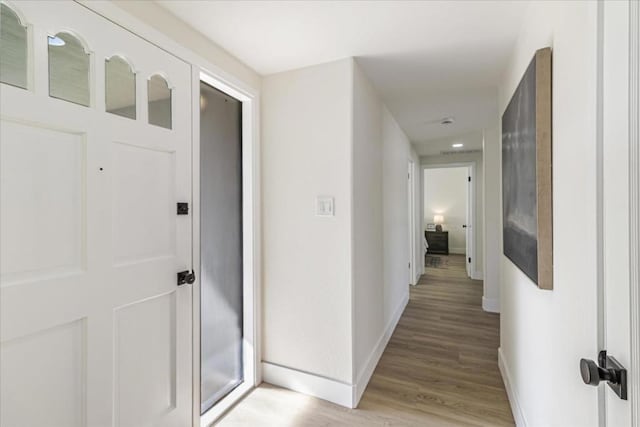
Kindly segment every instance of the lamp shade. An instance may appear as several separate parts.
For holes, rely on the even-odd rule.
[[[444,222],[444,218],[443,215],[434,215],[433,221],[437,224],[442,224]]]

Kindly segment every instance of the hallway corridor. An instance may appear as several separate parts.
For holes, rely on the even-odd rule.
[[[352,410],[318,399],[266,384],[262,384],[232,410],[218,425],[226,427],[245,426],[467,426],[512,426],[514,422],[497,364],[497,350],[499,343],[499,315],[484,312],[481,307],[482,282],[468,279],[465,273],[464,257],[459,255],[440,256],[440,265],[436,268],[427,268],[418,285],[411,288],[410,301],[384,353],[357,409]]]

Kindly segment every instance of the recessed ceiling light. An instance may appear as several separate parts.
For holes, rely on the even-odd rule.
[[[449,125],[453,124],[455,120],[454,117],[446,117],[442,119],[440,123],[442,125]]]
[[[452,144],[452,147],[455,148],[459,148],[463,147],[463,144],[461,143],[456,143]]]
[[[57,36],[51,37],[50,35],[48,38],[48,44],[52,46],[63,46],[65,45],[65,41],[61,38]]]

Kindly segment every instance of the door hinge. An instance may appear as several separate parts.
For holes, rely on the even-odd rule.
[[[176,273],[178,274],[177,275],[177,285],[180,286],[186,284],[193,284],[195,281],[195,272],[192,270],[191,272],[187,270]]]
[[[471,182],[471,178],[470,175],[468,178],[468,182]]]
[[[177,215],[188,215],[189,211],[189,204],[185,202],[178,202],[177,205]]]
[[[468,263],[471,263],[471,257],[468,257]]]

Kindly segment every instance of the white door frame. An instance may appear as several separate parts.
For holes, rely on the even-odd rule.
[[[254,207],[253,191],[255,187],[252,179],[254,167],[258,163],[253,161],[255,154],[252,144],[253,123],[252,118],[252,99],[245,94],[226,84],[214,75],[204,69],[198,70],[193,68],[194,80],[193,85],[193,111],[200,111],[200,81],[209,85],[240,101],[242,105],[242,172],[243,214],[243,360],[244,378],[243,383],[218,402],[202,416],[199,425],[203,427],[211,425],[239,400],[257,385],[257,371],[260,359],[255,343],[258,335],[256,312],[258,307],[256,296],[257,291],[254,278],[255,254],[255,247],[261,245],[254,230]],[[200,266],[200,184],[199,180],[200,172],[199,142],[200,138],[200,114],[193,114],[193,145],[193,192],[193,214],[194,266]],[[195,281],[193,291],[194,315],[194,409],[199,417],[200,408],[200,280]],[[194,412],[194,423],[197,417]]]
[[[630,189],[630,279],[631,293],[630,298],[631,308],[631,351],[632,361],[630,369],[630,378],[632,387],[630,391],[631,399],[632,426],[640,426],[640,261],[640,209],[640,4],[636,1],[630,1],[630,68],[629,72],[630,88],[629,117],[629,142],[630,146],[629,159]]]
[[[475,186],[475,181],[471,178],[473,174],[471,165],[468,168],[468,180],[466,190],[466,211],[465,213],[466,217],[465,240],[466,238],[465,247],[466,254],[468,257],[471,253],[475,253],[474,247],[475,245],[475,239],[473,234],[475,231],[473,227],[475,224],[475,220],[473,216],[472,208],[475,204],[473,187]],[[472,278],[476,277],[475,268],[475,258],[472,258],[474,262],[472,263],[466,261],[466,268],[468,276]]]
[[[407,193],[408,201],[407,205],[408,209],[408,241],[409,249],[408,253],[409,263],[409,284],[415,286],[418,282],[417,278],[416,251],[416,242],[415,229],[416,231],[415,210],[416,201],[415,192],[415,165],[413,160],[409,158],[407,171],[408,175],[407,188]]]
[[[609,421],[620,410],[625,410],[622,419],[628,419],[631,426],[640,426],[640,225],[640,2],[628,0],[628,94],[628,105],[617,103],[620,94],[606,85],[607,77],[605,70],[619,65],[606,62],[608,58],[612,58],[611,45],[606,43],[605,34],[610,35],[605,25],[616,25],[608,21],[611,4],[602,1],[598,1],[597,18],[598,31],[597,38],[597,149],[597,245],[598,249],[597,306],[597,319],[598,327],[597,340],[598,350],[613,350],[610,354],[616,358],[616,350],[608,347],[612,344],[607,336],[613,328],[625,329],[629,334],[628,340],[629,346],[627,373],[629,407],[623,404],[615,408],[609,406],[612,402],[619,403],[606,386],[600,386],[598,393],[598,408],[599,426],[613,427]],[[612,126],[611,112],[605,116],[605,109],[616,111],[616,106],[620,109],[628,108],[628,117],[615,116],[616,120],[628,120],[628,167],[628,248],[629,256],[628,260],[629,272],[628,306],[623,308],[629,310],[629,325],[609,324],[608,313],[612,309],[607,302],[607,297],[611,298],[611,287],[619,284],[607,282],[605,255],[602,250],[606,239],[606,199],[605,195],[606,179],[603,160],[608,148],[605,143],[606,126]],[[614,301],[626,299],[626,295],[617,294]]]
[[[244,340],[244,347],[250,351],[244,356],[252,359],[250,372],[245,370],[245,382],[222,400],[204,416],[200,417],[200,378],[199,279],[193,284],[193,356],[193,427],[209,426],[243,396],[262,381],[262,372],[260,364],[261,354],[260,289],[261,283],[260,172],[259,110],[260,102],[258,89],[252,87],[191,50],[188,46],[184,46],[110,2],[102,1],[76,0],[77,2],[134,33],[191,65],[192,69],[192,120],[193,176],[193,259],[196,266],[200,266],[199,237],[199,158],[200,105],[199,101],[201,80],[242,102],[242,138],[243,150],[242,157],[243,179],[243,242]]]
[[[467,187],[471,193],[469,198],[474,202],[468,208],[470,215],[469,222],[466,226],[471,227],[472,232],[466,234],[472,241],[467,245],[471,251],[466,257],[471,257],[472,261],[471,272],[471,278],[479,280],[482,279],[475,267],[476,255],[477,257],[475,243],[478,238],[477,234],[480,230],[476,226],[475,222],[476,214],[477,195],[475,189],[475,183],[477,167],[477,161],[474,160],[470,161],[466,161],[446,163],[421,164],[421,172],[423,176],[425,170],[430,169],[452,168],[465,167],[469,167],[472,186]],[[421,197],[423,206],[424,206],[424,183]],[[465,264],[467,263],[465,259]]]

